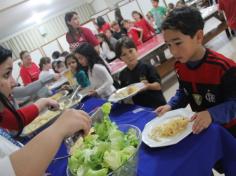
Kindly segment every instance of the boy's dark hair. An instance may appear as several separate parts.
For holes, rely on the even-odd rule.
[[[43,65],[50,64],[51,63],[51,59],[48,57],[42,57],[40,60],[39,65],[41,72],[43,69]]]
[[[153,2],[158,2],[159,4],[159,0],[152,0],[152,2],[155,1]]]
[[[58,51],[54,51],[52,54],[52,58],[54,59],[58,59],[60,57],[61,53]]]
[[[122,48],[129,48],[127,49],[132,48],[138,49],[137,48],[135,44],[131,38],[127,37],[122,37],[124,38],[119,39],[116,45],[116,55],[119,59],[122,53]]]
[[[63,57],[65,57],[70,54],[68,51],[63,51],[60,56]]]
[[[22,51],[21,51],[19,55],[21,60],[23,59],[23,55],[26,53],[28,53],[28,51],[24,50]]]
[[[186,7],[177,8],[170,12],[165,19],[162,24],[162,30],[167,30],[167,29],[180,31],[182,33],[189,36],[194,37],[194,36],[198,30],[203,30],[204,26],[204,22],[200,12],[195,8],[186,6]]]

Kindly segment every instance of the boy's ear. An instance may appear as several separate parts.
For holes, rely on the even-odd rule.
[[[195,35],[196,39],[198,44],[202,44],[204,38],[204,34],[203,30],[198,30],[196,34]]]

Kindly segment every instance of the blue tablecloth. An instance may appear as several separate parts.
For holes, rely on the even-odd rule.
[[[159,148],[150,148],[144,144],[141,145],[139,153],[139,160],[137,174],[139,176],[211,176],[213,166],[217,160],[222,159],[225,169],[227,175],[236,176],[236,140],[225,129],[218,125],[213,124],[206,130],[198,135],[190,135],[177,144],[172,146]],[[139,107],[134,105],[114,104],[112,109],[111,120],[116,122],[118,124],[133,124],[143,130],[146,123],[155,118],[155,114],[150,111],[151,109]],[[48,170],[53,176],[65,176],[66,172],[67,160],[66,159],[54,162],[50,166]],[[106,101],[94,98],[90,98],[85,101],[84,110],[88,112],[101,105]],[[63,143],[56,157],[66,155],[66,148]]]

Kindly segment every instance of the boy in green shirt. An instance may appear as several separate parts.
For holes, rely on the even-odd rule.
[[[152,3],[153,7],[150,12],[151,12],[151,13],[153,16],[154,17],[157,28],[157,31],[155,32],[160,33],[161,31],[161,25],[164,18],[166,16],[167,10],[165,7],[159,6],[159,0],[152,0]]]

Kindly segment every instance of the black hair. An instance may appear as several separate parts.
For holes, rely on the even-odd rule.
[[[52,58],[54,59],[58,59],[60,57],[61,53],[58,51],[54,51],[52,54]]]
[[[65,57],[70,54],[68,51],[63,51],[60,56],[63,57]]]
[[[19,55],[21,60],[23,59],[23,55],[26,53],[28,53],[28,51],[24,50],[22,51],[21,51]]]
[[[9,57],[12,57],[12,51],[3,47],[0,45],[0,64],[1,64],[6,61]]]
[[[153,2],[158,2],[159,4],[159,0],[152,0],[152,2],[155,1]]]
[[[75,54],[70,54],[66,56],[65,59],[65,64],[66,68],[68,68],[68,64],[67,63],[69,59],[72,59],[76,61],[77,65],[76,71],[77,70],[78,72],[81,68],[81,66],[77,59],[74,55]]]
[[[137,11],[133,11],[132,13],[132,17],[134,14],[138,14],[139,15],[141,19],[143,19],[143,15],[139,12]]]
[[[121,13],[120,8],[116,8],[114,13],[115,17],[115,19],[118,23],[121,27],[121,20],[122,22],[124,18],[123,18]]]
[[[80,45],[75,49],[74,53],[77,53],[83,55],[87,60],[88,64],[88,68],[91,70],[92,70],[95,64],[100,64],[104,66],[105,66],[105,67],[108,71],[110,74],[110,71],[103,60],[99,55],[92,45],[88,43],[84,43]]]
[[[184,6],[186,7],[176,8],[169,13],[165,19],[162,24],[162,30],[167,30],[167,29],[180,31],[182,33],[185,35],[190,35],[188,36],[194,37],[194,36],[198,30],[203,30],[204,26],[204,22],[200,12],[199,12],[196,8]]]
[[[102,27],[106,22],[102,16],[98,16],[97,19],[97,24],[100,30]]]
[[[119,59],[121,57],[122,53],[122,48],[129,48],[127,49],[133,48],[137,49],[136,45],[135,44],[131,38],[127,37],[122,37],[124,38],[119,39],[116,45],[116,55]]]
[[[99,37],[103,39],[105,43],[106,42],[107,43],[109,48],[111,51],[115,51],[115,50],[111,44],[109,40],[106,36],[105,34],[101,33],[100,33],[96,35],[98,36],[96,37]],[[99,44],[102,45],[102,44],[103,43]]]
[[[79,36],[80,35],[82,34],[82,30],[79,28],[75,29],[67,22],[70,22],[74,15],[78,15],[78,13],[74,11],[70,11],[72,12],[67,12],[65,15],[65,19],[64,17],[66,25],[68,28],[68,32],[71,36],[74,42],[76,42],[76,34],[77,32]]]
[[[64,62],[60,60],[56,61],[53,61],[52,64],[52,68],[55,73],[60,73],[57,71],[57,67],[62,63],[64,64]]]
[[[51,59],[48,57],[42,57],[40,60],[39,65],[41,72],[43,69],[43,65],[45,65],[51,63]]]
[[[17,138],[21,133],[23,129],[24,125],[23,126],[23,121],[22,119],[14,107],[10,102],[8,98],[1,92],[0,93],[0,101],[6,109],[7,108],[13,115],[14,113],[14,116],[18,124],[18,127],[19,129],[16,135]],[[12,51],[8,49],[6,49],[0,45],[0,64],[4,63],[9,57],[12,58]],[[0,121],[0,123],[2,119],[1,118],[5,118],[0,116]]]

